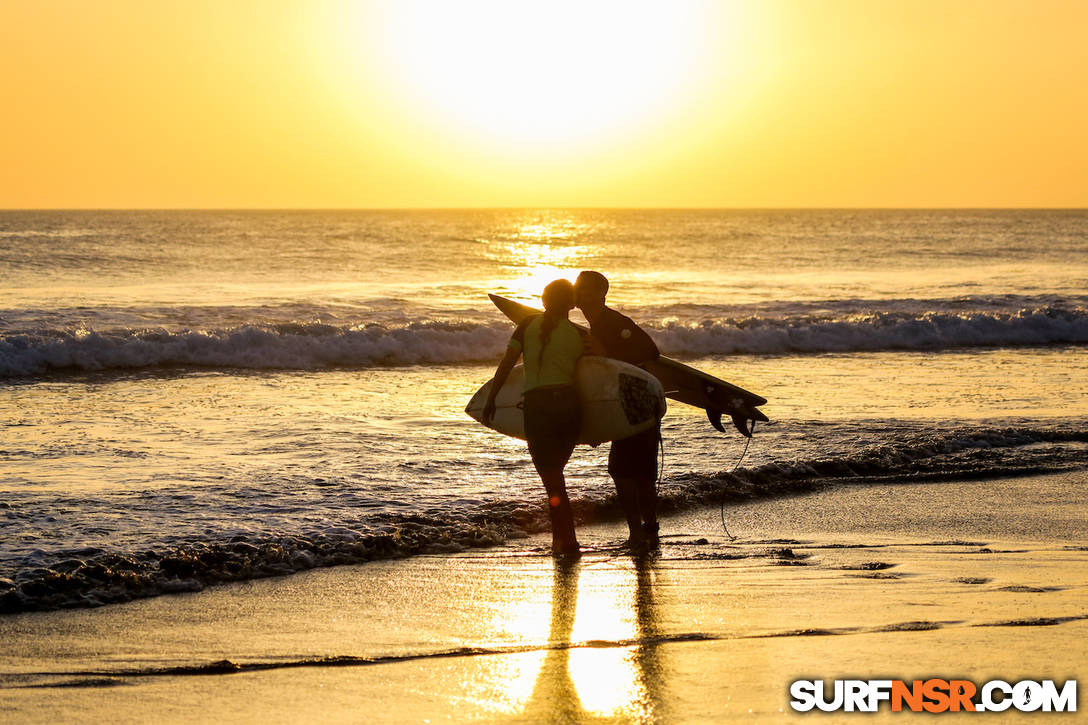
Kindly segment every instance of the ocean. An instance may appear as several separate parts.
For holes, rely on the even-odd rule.
[[[473,392],[490,377],[513,328],[485,296],[491,291],[534,304],[547,281],[595,268],[611,278],[610,304],[645,326],[664,353],[764,396],[770,423],[759,427],[748,449],[740,435],[714,432],[701,411],[673,402],[663,425],[662,509],[691,513],[752,498],[792,496],[833,486],[917,486],[957,480],[984,481],[1088,469],[1088,212],[1001,210],[441,210],[433,211],[0,211],[0,612],[99,605],[331,565],[516,543],[547,528],[543,490],[522,443],[485,430],[462,412]],[[567,484],[580,522],[618,517],[604,447],[576,449]],[[722,531],[714,509],[706,531]]]

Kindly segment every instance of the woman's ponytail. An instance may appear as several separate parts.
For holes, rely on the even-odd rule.
[[[561,318],[565,319],[567,314],[574,306],[575,300],[574,285],[566,279],[558,279],[548,284],[544,289],[542,296],[543,304],[546,312],[541,322],[541,345],[538,354],[538,366],[542,364],[544,351]]]

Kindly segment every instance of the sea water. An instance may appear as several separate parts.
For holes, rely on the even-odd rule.
[[[500,544],[547,528],[543,491],[522,442],[493,434],[462,411],[502,354],[512,326],[486,298],[491,291],[533,304],[546,282],[596,268],[612,280],[609,303],[642,324],[666,354],[769,398],[750,447],[736,432],[717,433],[699,410],[673,402],[663,425],[662,508],[669,511],[845,484],[878,487],[960,479],[983,480],[1088,468],[1088,211],[920,211],[445,210],[439,211],[0,211],[0,591],[0,612],[92,605],[341,563]],[[568,486],[580,521],[617,515],[605,446],[577,449],[568,468]]]

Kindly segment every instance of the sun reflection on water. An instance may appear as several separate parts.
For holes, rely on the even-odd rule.
[[[628,710],[643,699],[639,690],[641,680],[634,666],[632,646],[627,648],[587,649],[571,649],[568,667],[584,711],[600,716],[613,715]],[[635,596],[635,581],[628,570],[609,569],[594,577],[590,586],[582,586],[577,599],[577,615],[571,637],[573,642],[631,640],[637,636],[634,608]]]
[[[495,627],[516,642],[548,642],[546,649],[503,657],[493,672],[495,685],[494,702],[503,712],[549,721],[580,721],[617,718],[652,719],[657,713],[657,693],[661,671],[656,662],[656,648],[639,641],[657,634],[652,590],[654,581],[647,562],[636,561],[634,568],[593,569],[580,583],[583,565],[557,562],[549,598],[542,576],[526,589],[526,597],[506,610],[495,612]],[[548,621],[546,639],[542,629]]]
[[[573,281],[579,271],[587,266],[598,253],[597,247],[589,241],[600,225],[580,221],[571,215],[550,215],[523,218],[507,228],[498,231],[492,238],[481,240],[487,243],[486,257],[496,262],[513,277],[495,281],[495,288],[502,294],[525,301],[537,301],[545,285],[556,279],[563,278]]]

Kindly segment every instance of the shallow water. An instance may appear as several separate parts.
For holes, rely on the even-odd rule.
[[[731,721],[780,720],[788,711],[787,685],[792,679],[877,673],[912,680],[920,673],[949,672],[979,683],[998,677],[1077,679],[1083,667],[1088,534],[1082,516],[1088,493],[1079,472],[1007,479],[892,486],[839,486],[808,495],[749,502],[729,509],[738,538],[731,541],[719,530],[716,510],[696,509],[666,520],[669,533],[653,555],[632,555],[615,545],[622,523],[594,525],[579,531],[588,552],[578,563],[551,560],[544,535],[486,551],[431,556],[314,571],[285,579],[239,582],[192,595],[141,601],[94,611],[36,612],[0,619],[0,636],[14,644],[0,655],[0,702],[30,721],[61,721],[109,709],[113,718],[188,720],[215,712],[234,718],[297,719],[319,691],[325,714],[351,720],[363,706],[394,722],[407,712],[487,720]]]
[[[832,484],[967,478],[1081,469],[1088,465],[1088,214],[1081,212],[571,212],[0,212],[0,374],[0,607],[10,610],[105,602],[342,562],[490,544],[544,528],[540,486],[521,442],[503,438],[471,422],[461,411],[473,391],[488,378],[512,328],[483,296],[491,290],[528,300],[550,279],[592,266],[612,276],[614,304],[644,324],[666,353],[765,396],[772,424],[761,428],[742,462],[743,438],[713,432],[700,411],[673,403],[665,423],[664,507],[675,510],[709,502],[780,495]],[[567,472],[581,520],[615,516],[604,448],[579,450]]]

